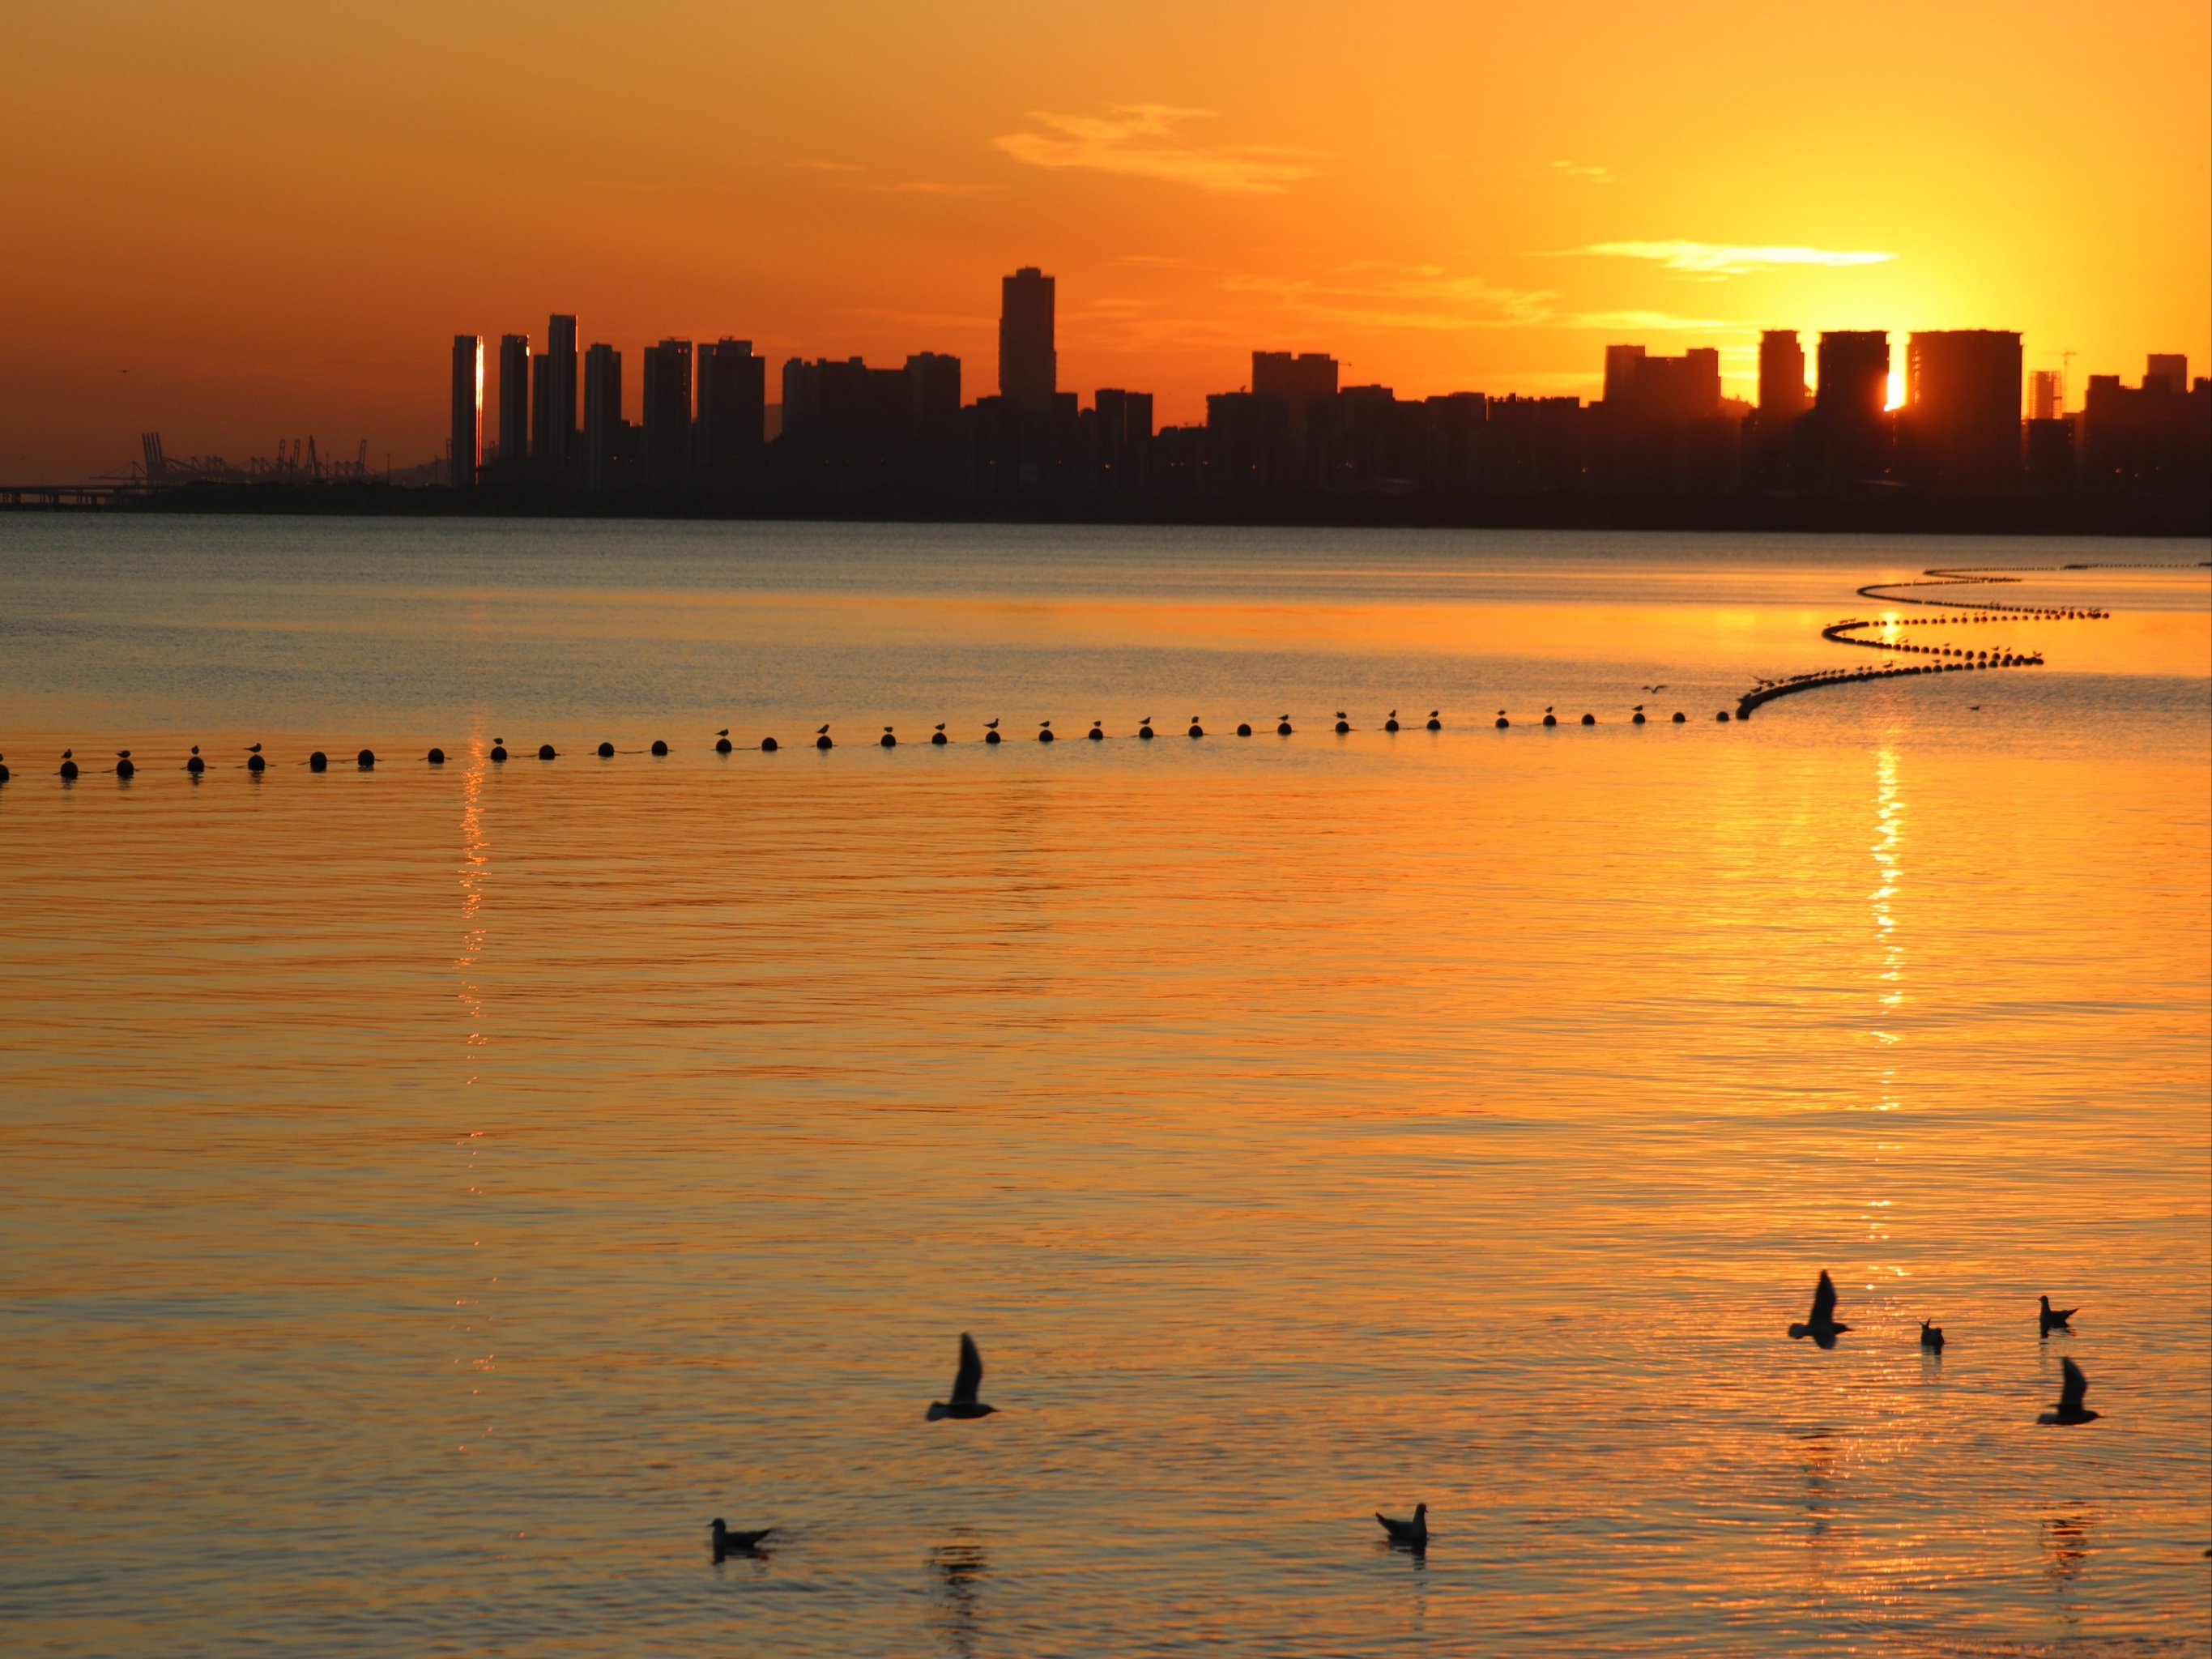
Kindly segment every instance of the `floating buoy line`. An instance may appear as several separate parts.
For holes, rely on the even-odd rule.
[[[1857,597],[1948,613],[1884,619],[1848,618],[1821,629],[1822,640],[1886,654],[1927,658],[1927,662],[1856,669],[1833,668],[1813,671],[1778,680],[1763,680],[1739,698],[1734,718],[1742,721],[1762,705],[1778,698],[1824,688],[1936,674],[2043,666],[2042,652],[1976,646],[1972,643],[1938,643],[1935,635],[1915,635],[1912,641],[1866,635],[1875,630],[1887,636],[1905,629],[1968,628],[2024,620],[2057,622],[2107,620],[2112,613],[2098,606],[2008,604],[1994,599],[1943,599],[1898,590],[1932,588],[1944,590],[2020,582],[2029,574],[2120,569],[2187,569],[2203,566],[2176,564],[2114,564],[2075,562],[2063,565],[1929,568],[1918,578],[1867,584],[1856,590]]]
[[[2020,620],[2063,622],[2108,620],[2111,611],[2094,606],[2009,604],[1993,599],[1945,599],[1904,590],[1959,588],[2021,582],[2025,574],[2096,570],[2172,570],[2212,568],[2209,561],[2200,563],[2068,563],[2064,565],[1930,568],[1918,578],[1867,584],[1855,591],[1862,598],[1946,613],[1884,619],[1846,618],[1820,629],[1824,641],[1899,656],[1924,656],[1928,662],[1859,669],[1826,668],[1759,684],[1738,698],[1735,710],[1717,710],[1715,723],[1741,721],[1774,699],[1820,689],[1931,674],[2041,666],[2043,653],[1965,643],[1939,643],[1933,634],[1906,641],[1890,636],[1905,629],[1972,628]],[[645,750],[622,750],[603,738],[592,752],[604,761],[626,752],[665,758],[673,751],[666,739],[653,739]],[[240,767],[258,778],[270,764],[261,743],[246,746]],[[81,777],[82,767],[71,747],[61,751],[54,775],[68,784]],[[197,784],[210,768],[196,744],[179,767]],[[125,781],[134,777],[139,764],[126,748],[115,752],[112,773]],[[511,754],[503,738],[494,738],[485,757],[491,764],[507,764]],[[329,770],[330,757],[316,749],[298,763],[314,774]],[[375,750],[364,747],[356,756],[356,769],[368,773],[379,765]],[[722,728],[710,746],[726,757],[735,751],[729,728]],[[982,727],[981,743],[993,746],[1004,741],[995,718]],[[836,746],[828,724],[817,731],[813,747],[826,753]],[[1356,730],[1347,711],[1339,710],[1332,731],[1346,737]],[[1275,734],[1285,739],[1296,734],[1291,714],[1284,713],[1275,721]],[[1050,719],[1039,722],[1035,740],[1048,744],[1056,740]],[[877,742],[885,750],[899,746],[893,726],[884,726]],[[943,748],[954,741],[939,721],[927,741]],[[534,753],[542,763],[559,758],[556,745],[544,742]],[[1093,720],[1085,738],[1095,742],[1107,739],[1103,720]],[[1440,710],[1431,710],[1424,728],[1432,734],[1444,730]],[[1632,708],[1626,723],[1639,727],[1648,723],[1644,704]],[[432,746],[423,758],[433,767],[447,763],[447,750]],[[1199,715],[1192,714],[1187,730],[1192,740],[1207,735]],[[1393,736],[1402,728],[1394,708],[1379,725]],[[1155,737],[1152,720],[1146,716],[1134,734],[1140,742]],[[762,753],[779,752],[779,740],[768,735],[757,744]],[[1560,725],[1553,706],[1547,706],[1540,720],[1545,728]],[[1513,725],[1507,710],[1499,709],[1492,724],[1500,731]],[[1254,725],[1241,721],[1234,729],[1239,739],[1254,737]],[[1601,724],[1594,713],[1583,712],[1577,721],[1585,729]],[[0,786],[10,781],[11,771],[0,756]],[[1675,710],[1670,723],[1686,725],[1686,714]]]

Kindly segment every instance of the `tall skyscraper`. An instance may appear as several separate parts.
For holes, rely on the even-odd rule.
[[[555,314],[550,318],[544,368],[547,377],[546,417],[533,454],[542,475],[553,482],[572,482],[575,471],[575,434],[578,414],[576,322],[574,315]]]
[[[1280,397],[1287,407],[1293,444],[1303,445],[1315,404],[1321,404],[1324,412],[1339,389],[1339,363],[1328,354],[1255,351],[1252,356],[1251,390],[1255,395]]]
[[[695,445],[705,479],[723,488],[734,484],[763,444],[765,360],[753,353],[750,342],[726,337],[701,347],[698,353]]]
[[[1042,412],[1050,410],[1057,389],[1054,314],[1054,280],[1035,267],[1025,267],[1002,279],[1002,305],[999,338],[999,381],[1000,394],[1025,411]]]
[[[2064,415],[2064,383],[2062,370],[2035,370],[2029,374],[2029,418],[2037,422],[2060,419]]]
[[[1814,405],[1825,416],[1849,423],[1878,423],[1887,403],[1890,353],[1886,332],[1877,331],[1824,331],[1817,347],[1818,380]]]
[[[455,335],[453,344],[450,391],[449,477],[455,488],[472,488],[477,481],[482,458],[482,428],[483,374],[483,341],[478,335]]]
[[[2153,380],[2162,380],[2168,382],[2171,392],[2177,396],[2189,391],[2186,354],[2150,354],[2147,356],[2144,389],[2150,390]]]
[[[1721,385],[1717,349],[1693,349],[1677,357],[1650,356],[1644,346],[1607,347],[1606,409],[1636,420],[1668,422],[1714,418],[1721,414]]]
[[[1906,400],[1901,419],[1903,458],[1911,476],[1923,482],[1986,488],[2016,479],[2021,456],[2022,344],[2018,331],[1963,330],[1912,333],[1907,342]]]
[[[692,342],[671,338],[647,349],[645,355],[642,410],[646,482],[656,487],[678,486],[686,481],[689,471],[692,417]]]
[[[1759,356],[1759,412],[1764,423],[1771,428],[1793,422],[1805,412],[1808,402],[1805,377],[1805,356],[1796,331],[1771,330],[1762,332]]]
[[[531,378],[532,357],[529,336],[508,333],[500,337],[499,356],[498,465],[501,475],[511,478],[522,477],[527,465],[532,404]]]
[[[616,484],[615,466],[622,425],[622,359],[620,352],[606,343],[594,343],[585,353],[583,386],[583,483],[587,490],[602,491]]]
[[[956,416],[961,407],[962,366],[959,356],[933,352],[908,355],[904,371],[912,386],[912,414],[918,422]]]

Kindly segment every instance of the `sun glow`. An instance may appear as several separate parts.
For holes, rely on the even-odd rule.
[[[1887,389],[1885,409],[1893,411],[1902,407],[1905,399],[1904,371],[1893,368],[1887,376]]]

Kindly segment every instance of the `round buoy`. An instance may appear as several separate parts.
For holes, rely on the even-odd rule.
[[[984,740],[987,744],[993,745],[1000,744],[1002,740],[1001,735],[995,728],[987,731]]]
[[[1055,736],[1048,725],[1040,728],[1037,739],[1042,743],[1050,743],[1055,740]]]
[[[1279,722],[1277,727],[1277,734],[1282,736],[1288,736],[1292,734],[1293,729],[1289,720],[1285,720]]]
[[[669,753],[669,747],[665,740],[655,739],[651,746],[651,753],[657,757],[665,757]]]
[[[326,756],[324,751],[317,750],[311,753],[307,763],[310,771],[320,772],[325,770],[328,763]]]
[[[127,779],[135,775],[135,764],[128,756],[124,756],[118,758],[115,769],[116,775],[121,778]]]
[[[616,751],[611,741],[603,741],[597,747],[597,753],[600,758],[612,758]]]
[[[187,773],[196,777],[203,774],[205,769],[205,763],[203,758],[196,754],[188,758],[185,767]]]
[[[1095,722],[1086,735],[1088,741],[1103,741],[1103,732],[1099,723]]]
[[[1194,720],[1189,726],[1187,734],[1190,738],[1202,738],[1206,734],[1201,725]]]
[[[508,752],[502,744],[495,744],[489,752],[489,759],[495,763],[503,763],[508,759]]]
[[[933,746],[945,746],[950,742],[947,735],[941,728],[933,732],[930,740]]]
[[[1335,722],[1334,730],[1337,735],[1345,735],[1349,733],[1352,729],[1347,720],[1340,718]]]
[[[1155,735],[1153,729],[1148,722],[1140,726],[1138,736],[1141,740],[1152,740]]]
[[[1729,723],[1730,716],[1728,711],[1724,709],[1717,711],[1716,718],[1717,723]]]
[[[3,785],[9,781],[10,775],[8,769],[3,763],[0,763],[0,785]]]
[[[827,751],[834,747],[833,741],[828,734],[826,732],[817,735],[815,744],[817,750]]]
[[[374,750],[365,748],[359,751],[356,757],[357,766],[362,769],[372,769],[377,762]]]
[[[718,738],[715,746],[715,752],[720,755],[727,755],[732,752],[732,744],[728,737],[725,735]]]
[[[542,744],[538,751],[538,757],[542,761],[550,761],[556,758],[556,751],[551,744]]]
[[[73,759],[65,759],[61,762],[58,774],[64,781],[74,781],[79,775],[79,768]]]
[[[896,740],[891,729],[886,728],[879,740],[879,746],[886,750],[896,747]]]
[[[1388,732],[1395,733],[1400,731],[1400,722],[1393,717],[1386,720],[1383,729]]]
[[[1672,719],[1673,723],[1679,724],[1686,723],[1686,716],[1681,711],[1677,711],[1673,714]]]
[[[434,765],[442,765],[446,759],[445,750],[439,747],[434,747],[429,750],[426,757],[428,763]]]
[[[1509,718],[1501,714],[1497,718],[1494,723],[1496,729],[1508,729],[1510,723]]]
[[[1584,726],[1593,726],[1597,723],[1593,714],[1586,712],[1581,718],[1580,723]]]
[[[251,754],[246,766],[250,773],[258,775],[264,770],[266,763],[264,758],[261,754]]]
[[[1425,729],[1431,732],[1439,732],[1443,729],[1442,723],[1439,716],[1433,714],[1425,724]]]
[[[1632,724],[1641,726],[1646,722],[1646,717],[1642,711],[1638,710],[1632,714]]]
[[[775,752],[779,746],[776,739],[772,736],[763,738],[760,745],[763,752]]]
[[[1237,736],[1248,738],[1253,734],[1251,726],[1247,723],[1239,723],[1237,728]]]
[[[1558,724],[1556,715],[1547,711],[1542,718],[1542,725],[1547,727],[1555,727]]]

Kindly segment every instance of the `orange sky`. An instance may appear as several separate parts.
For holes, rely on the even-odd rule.
[[[1153,389],[1163,422],[1200,418],[1204,392],[1242,385],[1254,346],[1334,351],[1350,383],[1594,396],[1607,341],[1722,347],[1731,392],[1746,392],[1758,327],[2020,328],[2033,366],[2140,375],[2147,350],[2212,356],[2212,25],[2202,0],[2134,4],[1578,4],[1477,7],[1449,0],[1036,7],[969,0],[741,7],[691,0],[603,4],[72,4],[29,0],[9,13],[9,96],[0,103],[9,198],[0,271],[0,482],[76,479],[121,467],[152,427],[173,454],[268,455],[281,435],[408,465],[441,448],[449,337],[543,329],[556,308],[628,352],[663,334],[750,336],[768,356],[959,354],[969,397],[994,389],[997,276],[1033,262],[1060,277],[1061,386]]]

